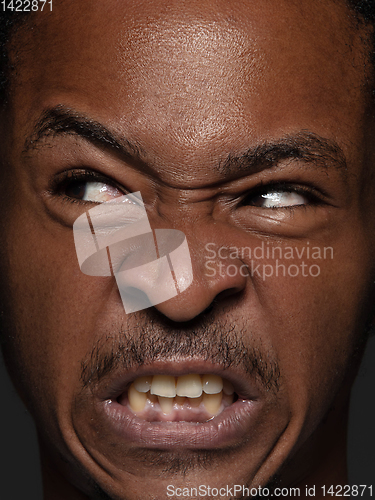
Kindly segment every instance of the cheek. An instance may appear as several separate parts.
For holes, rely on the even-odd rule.
[[[31,412],[51,412],[53,408],[67,408],[74,394],[79,388],[81,368],[81,361],[92,348],[97,328],[97,321],[107,307],[107,300],[117,303],[112,296],[113,283],[111,279],[87,277],[80,272],[74,248],[73,236],[68,230],[51,232],[34,225],[33,230],[24,231],[28,221],[24,219],[24,225],[15,220],[8,226],[12,228],[6,235],[6,260],[7,264],[1,270],[4,285],[2,301],[4,305],[8,339],[4,347],[5,355],[17,385]]]
[[[347,376],[351,377],[355,371],[357,360],[352,356],[361,341],[363,328],[362,313],[366,295],[366,282],[368,278],[365,264],[368,259],[365,254],[357,256],[356,261],[347,259],[348,248],[333,245],[334,253],[332,258],[318,260],[297,259],[283,259],[279,263],[285,265],[285,274],[280,276],[284,269],[279,268],[279,277],[273,276],[254,284],[258,290],[259,301],[262,305],[261,322],[264,326],[264,337],[270,337],[274,348],[278,355],[281,374],[281,386],[286,392],[295,415],[304,415],[308,422],[316,422],[327,410],[334,396]],[[307,264],[303,275],[302,260]],[[289,268],[293,275],[298,274],[292,278],[289,273]],[[275,274],[275,262],[272,266]]]

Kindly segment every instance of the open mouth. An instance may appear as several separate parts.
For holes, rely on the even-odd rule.
[[[136,378],[117,400],[120,404],[127,407],[138,417],[149,422],[165,421],[176,422],[206,422],[222,412],[236,401],[238,397],[231,382],[215,374],[190,374],[175,376],[161,374]]]
[[[201,361],[184,361],[179,363],[169,362],[153,363],[152,367],[144,365],[137,373],[119,373],[109,381],[105,379],[95,393],[97,417],[92,418],[93,426],[98,421],[117,437],[115,441],[127,447],[166,449],[203,449],[240,445],[244,440],[260,422],[267,398],[259,387],[255,378],[233,368],[226,369]]]

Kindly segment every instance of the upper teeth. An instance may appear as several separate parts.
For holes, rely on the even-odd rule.
[[[174,377],[165,375],[157,375],[153,377],[150,389],[151,394],[154,394],[160,396],[172,398],[176,396],[176,390],[175,381]]]
[[[193,398],[199,398],[202,394],[202,381],[201,377],[197,374],[191,374],[187,375],[181,376],[177,378],[176,391],[177,396],[183,396]]]
[[[193,398],[197,398],[201,396],[203,392],[207,394],[219,394],[222,390],[225,394],[230,395],[234,392],[232,384],[228,380],[223,381],[221,377],[217,375],[211,374],[200,375],[196,374],[190,374],[177,377],[166,375],[160,375],[141,377],[137,378],[134,382],[134,386],[138,392],[145,393],[149,391],[151,394],[163,397],[172,398],[179,396]]]

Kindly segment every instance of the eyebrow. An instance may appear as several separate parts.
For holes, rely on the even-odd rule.
[[[293,134],[288,134],[276,140],[265,141],[249,148],[243,153],[237,154],[231,153],[221,160],[214,166],[214,170],[223,177],[229,177],[258,172],[262,170],[275,167],[284,160],[294,161],[299,160],[313,165],[318,168],[335,168],[345,175],[347,168],[347,162],[344,152],[334,140],[328,139],[306,129]],[[100,123],[77,112],[63,105],[59,105],[48,109],[43,113],[34,127],[32,134],[26,139],[24,147],[24,154],[34,149],[38,149],[44,138],[65,135],[73,135],[83,138],[92,144],[112,151],[129,159],[138,160],[147,165],[147,156],[138,143],[131,141],[112,131]]]
[[[238,155],[234,155],[230,154],[219,164],[218,169],[222,175],[228,176],[245,171],[255,172],[276,166],[283,161],[302,161],[323,169],[334,168],[338,169],[345,177],[347,169],[347,161],[344,152],[334,140],[328,139],[307,130],[303,130],[297,133],[286,135],[281,138],[274,141],[266,141],[248,149],[245,153]]]
[[[127,157],[142,159],[145,155],[140,146],[135,142],[130,141],[119,135],[98,122],[79,113],[63,105],[59,105],[45,110],[35,125],[31,135],[26,139],[23,152],[26,154],[31,150],[38,149],[45,138],[66,135],[71,135],[81,137],[96,146],[111,150]]]

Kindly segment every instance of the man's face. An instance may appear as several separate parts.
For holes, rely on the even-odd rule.
[[[365,96],[365,33],[352,28],[346,7],[327,2],[258,1],[128,2],[82,0],[78,2],[56,2],[53,14],[38,13],[34,30],[21,30],[14,41],[19,45],[11,102],[3,122],[5,158],[2,170],[2,271],[4,316],[9,338],[4,345],[5,357],[19,389],[37,422],[46,468],[62,471],[87,494],[94,495],[94,484],[115,499],[165,498],[168,486],[266,485],[288,459],[318,449],[317,460],[291,462],[282,474],[285,482],[298,480],[323,461],[334,444],[336,430],[345,426],[340,420],[352,374],[351,364],[366,322],[370,319],[368,303],[375,272],[371,256],[374,240],[374,210],[368,113]],[[184,293],[151,309],[126,315],[113,277],[86,276],[79,270],[73,238],[73,222],[99,200],[96,196],[107,185],[106,200],[140,190],[152,228],[173,228],[185,232],[192,259],[194,282]],[[127,404],[127,390],[136,377],[157,375],[216,374],[234,385],[234,402],[211,419],[196,417],[188,399],[173,421],[154,404],[154,412],[135,413]]]

